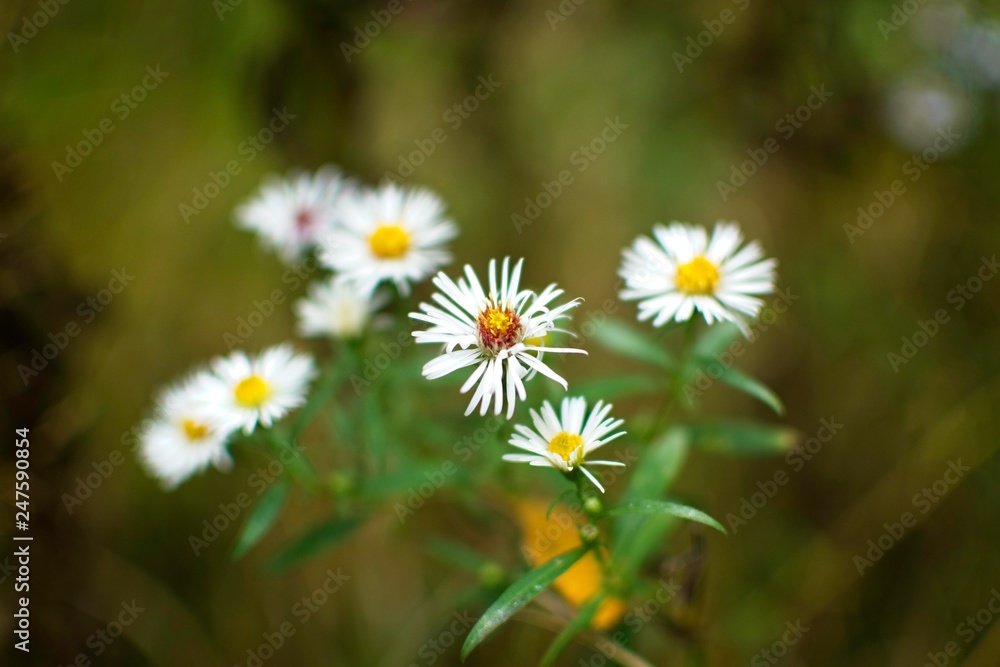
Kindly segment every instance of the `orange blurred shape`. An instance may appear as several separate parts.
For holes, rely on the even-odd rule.
[[[515,511],[522,534],[522,553],[533,568],[538,566],[558,555],[581,545],[576,522],[570,512],[562,505],[553,508],[547,520],[546,515],[549,503],[535,499],[515,501]],[[588,553],[557,579],[552,587],[573,606],[578,608],[596,594],[602,588],[603,574],[600,565],[594,553]],[[626,605],[621,599],[608,597],[601,605],[591,622],[591,627],[597,630],[605,630],[616,625],[626,611]]]

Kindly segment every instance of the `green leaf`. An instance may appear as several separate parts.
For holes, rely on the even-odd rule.
[[[799,433],[793,428],[746,421],[722,421],[687,425],[683,427],[688,433],[694,446],[705,451],[746,455],[771,455],[784,453],[792,449],[799,441]]]
[[[769,388],[759,381],[731,367],[725,367],[712,360],[703,358],[698,361],[707,367],[711,367],[714,374],[721,372],[718,379],[734,388],[743,392],[759,400],[770,407],[779,415],[783,414],[785,409],[779,397]]]
[[[624,503],[610,510],[607,515],[614,516],[630,514],[655,515],[669,515],[707,525],[727,534],[725,528],[716,520],[701,510],[682,504],[659,500],[641,500]]]
[[[624,502],[663,497],[679,473],[689,449],[689,436],[685,430],[674,427],[664,432],[644,453],[635,467],[629,486],[623,497]],[[662,542],[668,533],[678,522],[676,516],[662,515],[645,517],[634,516],[624,517],[616,521],[613,552],[613,561],[627,577],[637,572],[645,560]]]
[[[471,651],[477,646],[490,634],[533,599],[582,557],[588,551],[588,547],[582,546],[557,556],[529,572],[509,586],[504,592],[483,614],[469,633],[462,648],[461,657],[463,662]]]
[[[462,544],[449,539],[437,536],[430,536],[425,542],[424,548],[428,554],[436,557],[440,560],[459,568],[472,572],[477,572],[489,560],[477,552]]]
[[[311,529],[287,548],[273,560],[269,566],[270,571],[279,571],[308,558],[316,555],[344,539],[363,522],[357,517],[331,519]]]
[[[244,555],[264,537],[280,514],[287,499],[291,486],[287,480],[281,480],[263,494],[260,498],[256,506],[245,522],[232,553],[233,560],[237,560]]]
[[[633,374],[631,375],[619,375],[603,378],[597,378],[576,383],[574,387],[574,392],[593,401],[600,399],[609,400],[624,396],[643,394],[662,394],[668,387],[663,379],[648,375]]]
[[[654,341],[639,331],[617,320],[609,319],[604,324],[597,327],[592,337],[607,350],[628,358],[652,364],[668,370],[674,368],[676,363],[672,356]]]
[[[604,592],[599,592],[580,607],[576,615],[569,623],[557,636],[547,650],[540,663],[540,667],[550,667],[576,636],[588,628],[591,621],[605,598]]]
[[[729,347],[731,343],[742,335],[738,327],[732,323],[724,322],[707,328],[704,334],[699,337],[691,350],[694,357],[707,357],[714,361],[714,356]]]

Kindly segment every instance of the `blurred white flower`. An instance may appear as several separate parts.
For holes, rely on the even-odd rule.
[[[971,101],[963,90],[945,78],[934,75],[918,74],[904,80],[889,91],[885,112],[889,132],[900,145],[909,150],[921,151],[932,146],[942,133],[953,133],[965,138],[970,128],[973,111]]]
[[[334,213],[340,198],[353,189],[353,184],[344,178],[338,168],[326,165],[314,174],[294,172],[284,179],[273,174],[266,179],[254,197],[236,209],[237,226],[258,234],[264,246],[275,251],[287,262],[292,262],[317,245],[334,227]]]
[[[371,292],[381,282],[392,281],[403,296],[409,294],[410,283],[422,280],[450,261],[451,257],[443,245],[457,235],[457,226],[446,217],[444,204],[437,196],[425,189],[403,188],[390,183],[373,190],[361,188],[338,201],[335,229],[322,242],[321,262],[339,274],[337,280],[355,282],[362,290]]]
[[[720,222],[715,227],[710,239],[704,227],[674,222],[668,226],[656,225],[653,231],[655,241],[642,235],[623,251],[623,261],[619,274],[626,282],[620,298],[627,300],[639,300],[639,321],[652,320],[653,326],[661,326],[671,320],[688,321],[696,310],[700,311],[708,324],[725,320],[733,322],[747,332],[746,318],[755,318],[764,302],[757,296],[770,294],[774,288],[776,260],[763,258],[763,252],[755,241],[741,247],[742,235],[737,224]]]
[[[517,398],[523,401],[526,396],[524,380],[529,373],[538,372],[567,388],[567,382],[542,361],[543,352],[587,354],[582,350],[571,348],[546,348],[543,341],[549,332],[558,331],[556,323],[581,301],[576,299],[550,309],[549,304],[564,293],[553,284],[539,294],[519,288],[523,260],[518,261],[511,275],[508,258],[503,261],[499,285],[497,281],[496,260],[490,260],[488,274],[489,293],[485,292],[471,266],[465,265],[465,278],[454,282],[441,271],[432,281],[440,291],[431,297],[437,306],[421,302],[419,311],[409,317],[431,324],[429,330],[412,332],[417,342],[444,345],[444,352],[424,366],[422,375],[432,380],[471,366],[476,367],[461,389],[464,394],[479,383],[466,411],[467,416],[479,405],[481,414],[486,414],[492,400],[495,414],[501,414],[506,394],[508,420],[513,414]]]
[[[225,447],[230,431],[219,429],[205,420],[199,411],[205,386],[211,379],[206,371],[200,371],[178,384],[167,388],[158,396],[155,419],[140,434],[140,457],[148,471],[162,482],[165,487],[173,488],[194,474],[202,471],[211,464],[222,470],[231,469],[232,461]]]
[[[975,84],[986,86],[995,86],[1000,83],[1000,27],[994,22],[978,22],[963,25],[959,27],[950,51],[953,58],[958,62],[967,78]]]
[[[246,433],[252,432],[258,423],[267,428],[293,409],[304,404],[309,383],[317,372],[312,357],[295,353],[291,345],[283,344],[265,350],[253,359],[243,352],[235,352],[226,358],[217,358],[211,363],[212,374],[199,384],[200,416],[221,431],[241,429]]]
[[[298,321],[298,332],[305,337],[331,337],[341,339],[352,339],[360,337],[371,322],[375,311],[387,302],[384,295],[378,294],[373,295],[359,289],[355,283],[338,281],[333,277],[325,281],[311,284],[306,298],[298,300],[294,306]]]
[[[624,430],[615,432],[624,422],[607,417],[612,407],[598,400],[588,418],[586,411],[586,401],[583,397],[567,398],[562,400],[560,413],[558,417],[550,402],[544,401],[540,412],[530,411],[534,429],[518,424],[509,442],[513,446],[526,451],[528,454],[507,454],[502,457],[507,461],[528,463],[533,466],[550,466],[567,473],[578,468],[603,493],[604,489],[595,477],[583,466],[625,466],[622,462],[602,460],[587,460],[588,456],[599,448],[625,434]]]

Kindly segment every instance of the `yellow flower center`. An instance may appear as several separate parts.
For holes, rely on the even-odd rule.
[[[561,432],[550,440],[547,450],[561,457],[565,462],[569,463],[571,454],[584,443],[581,436],[565,432]]]
[[[208,433],[208,427],[191,419],[184,419],[182,423],[182,429],[187,439],[193,443],[206,437]]]
[[[517,343],[522,332],[520,317],[510,308],[500,308],[492,304],[478,315],[478,338],[483,347],[495,354],[501,350],[510,348]]]
[[[270,385],[262,378],[258,375],[254,374],[240,381],[236,386],[234,391],[235,397],[237,402],[245,407],[256,408],[260,407],[269,395],[271,391]]]
[[[382,259],[395,259],[405,255],[410,245],[410,237],[407,231],[397,224],[379,226],[369,238],[369,244],[374,255]]]
[[[713,263],[702,256],[698,256],[689,262],[678,266],[675,280],[677,288],[682,292],[691,295],[704,295],[713,293],[720,276],[718,269]]]

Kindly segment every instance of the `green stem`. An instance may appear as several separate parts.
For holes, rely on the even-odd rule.
[[[288,439],[273,429],[260,431],[262,442],[287,468],[294,481],[300,483],[307,492],[312,493],[321,487],[316,472],[304,453],[295,448]]]

